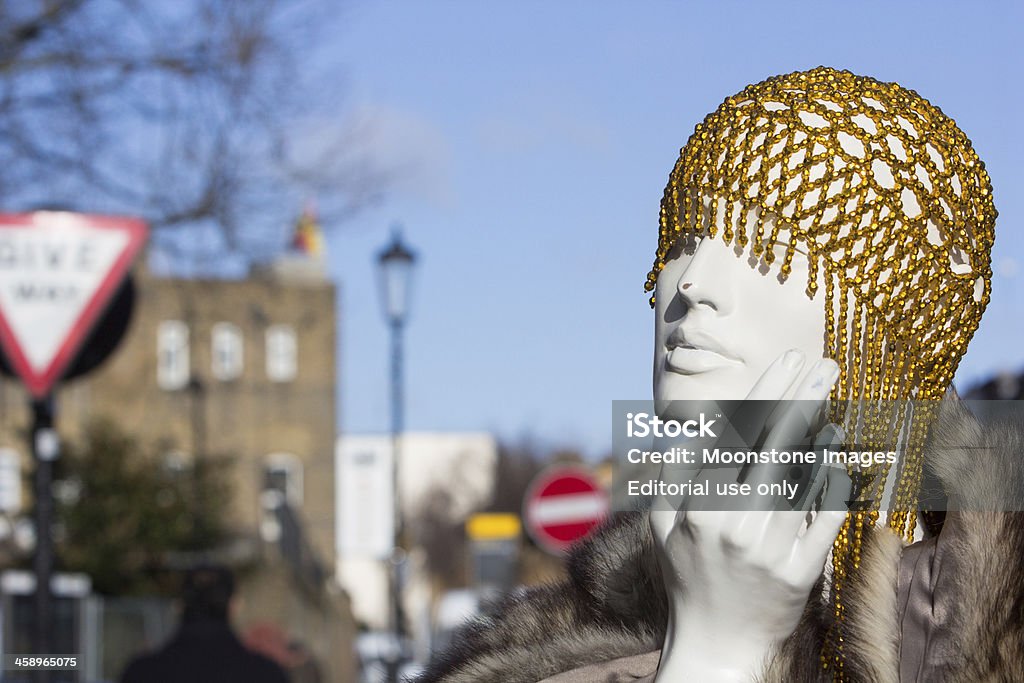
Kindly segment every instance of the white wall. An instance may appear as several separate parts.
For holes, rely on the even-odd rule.
[[[385,628],[387,624],[387,567],[384,556],[390,545],[390,498],[380,482],[390,482],[391,441],[388,434],[340,436],[336,448],[337,562],[336,574],[339,584],[351,595],[356,618],[375,628]],[[497,450],[495,439],[487,433],[444,433],[412,432],[404,435],[399,446],[399,482],[403,515],[407,518],[415,515],[431,491],[441,487],[452,495],[454,522],[460,522],[490,499],[494,484]],[[424,622],[421,617],[430,609],[428,584],[420,569],[422,561],[411,561],[406,583],[405,610],[413,627]]]

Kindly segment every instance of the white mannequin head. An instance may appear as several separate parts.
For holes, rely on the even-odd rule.
[[[792,260],[792,272],[784,278],[747,247],[724,243],[721,239],[688,237],[677,244],[657,279],[655,317],[654,400],[742,400],[773,361],[792,348],[803,352],[806,369],[824,355],[826,323],[822,297],[811,298],[807,291],[807,255],[798,251]],[[716,221],[721,229],[723,216],[720,210]],[[753,227],[750,223],[742,228],[749,231]]]

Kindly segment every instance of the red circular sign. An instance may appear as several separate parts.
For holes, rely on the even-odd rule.
[[[555,554],[563,553],[570,545],[590,534],[607,515],[609,506],[607,494],[586,469],[575,467],[558,466],[544,471],[531,482],[525,497],[523,515],[526,529],[533,539],[544,549]]]

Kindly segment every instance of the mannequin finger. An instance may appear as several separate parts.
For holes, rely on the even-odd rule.
[[[836,449],[842,446],[845,442],[845,432],[837,425],[833,423],[828,423],[816,434],[813,442],[813,446],[816,451],[821,451],[826,448],[831,449]]]
[[[809,583],[820,575],[835,540],[846,518],[845,513],[834,511],[820,512],[806,534],[797,543],[794,550],[794,559],[803,572],[803,578]]]
[[[775,409],[766,420],[766,432],[770,433],[778,424],[780,420],[792,407],[806,413],[810,422],[814,423],[839,376],[839,368],[835,361],[829,358],[818,358],[810,367],[805,374],[784,399],[778,402]]]
[[[738,501],[742,509],[745,502],[742,498],[737,501],[736,497],[728,493],[729,485],[736,484],[736,474],[735,467],[731,465],[706,465],[701,472],[701,483],[707,487],[707,495],[701,496],[692,496],[686,510],[728,511],[736,511]]]
[[[829,358],[818,359],[800,382],[790,399],[782,402],[783,406],[790,404],[805,420],[811,426],[818,427],[823,408],[840,374],[840,370],[835,361]]]
[[[808,465],[811,470],[805,490],[796,492],[793,500],[789,502],[786,509],[780,509],[772,512],[772,524],[769,542],[788,547],[792,547],[794,541],[800,533],[808,516],[809,507],[826,484],[828,474],[820,464]]]
[[[745,448],[758,442],[771,415],[775,410],[779,401],[790,389],[797,378],[804,363],[804,354],[796,349],[790,349],[775,360],[759,378],[744,400],[734,404],[727,420],[728,427],[732,432],[728,439],[730,448]],[[749,467],[743,467],[739,474],[739,481],[745,481],[748,477]]]
[[[852,489],[850,478],[839,467],[829,467],[827,481],[828,490],[821,510],[816,515],[814,520],[802,538],[799,547],[799,553],[807,563],[819,563],[823,563],[847,515],[845,502],[849,496]]]
[[[759,378],[744,400],[735,404],[734,409],[728,418],[728,424],[737,434],[740,442],[734,446],[754,444],[763,432],[766,422],[780,400],[789,390],[797,378],[804,363],[804,355],[800,350],[790,349],[775,360]]]
[[[770,432],[763,446],[764,451],[773,448],[787,449],[804,441],[812,425],[817,421],[817,417],[839,374],[839,369],[835,362],[830,359],[821,359],[815,363],[796,391],[793,399],[780,403]]]
[[[818,466],[811,462],[801,462],[794,454],[794,461],[789,463],[766,460],[749,466],[745,473],[741,473],[740,482],[748,485],[753,493],[752,501],[754,509],[769,510],[791,510],[796,508],[810,495],[808,489],[813,481],[814,474]],[[810,446],[796,448],[799,444],[798,437],[783,436],[761,447],[761,451],[799,451],[807,453]],[[799,420],[795,419],[786,427],[793,430],[793,434],[799,433],[800,426]]]
[[[784,396],[798,376],[800,371],[804,364],[804,355],[799,349],[790,349],[784,353],[771,364],[754,385],[745,400],[749,401],[760,400],[779,400]]]
[[[790,546],[797,537],[804,525],[809,507],[826,484],[827,476],[826,468],[816,465],[807,465],[812,471],[805,491],[798,491],[788,509],[777,510],[773,512],[772,542],[780,544],[786,543]]]
[[[807,515],[801,511],[785,510],[777,510],[770,513],[770,519],[763,532],[763,543],[769,552],[774,552],[782,563],[798,549],[801,540],[799,535]]]
[[[726,520],[721,533],[722,542],[728,547],[737,550],[748,550],[758,546],[771,549],[775,546],[764,543],[765,536],[770,530],[772,513],[754,510],[752,511],[722,513]]]
[[[847,501],[851,498],[853,487],[853,481],[841,465],[824,466],[827,471],[826,484],[827,489],[823,499],[820,512],[834,511],[845,515],[848,509]]]
[[[838,364],[830,358],[823,358],[817,360],[810,370],[797,387],[791,399],[798,401],[817,401],[826,399],[839,376],[840,370]]]
[[[839,373],[838,366],[831,359],[821,359],[815,363],[796,391],[796,398],[780,403],[772,429],[761,447],[763,451],[775,450],[782,451],[807,450],[805,444],[812,427],[818,420],[818,415]],[[817,491],[811,491],[816,468],[814,464],[796,462],[792,464],[759,463],[748,469],[743,480],[755,487],[765,484],[784,484],[783,489],[794,491],[787,508],[798,509],[815,495]]]

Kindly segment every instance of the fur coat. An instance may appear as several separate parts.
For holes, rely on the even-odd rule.
[[[938,537],[906,547],[896,536],[881,527],[864,537],[861,572],[847,584],[844,665],[849,680],[880,683],[1024,681],[1024,512],[952,511]],[[662,646],[667,618],[666,599],[646,515],[624,512],[573,551],[568,560],[568,579],[563,583],[533,588],[508,598],[457,634],[449,650],[438,655],[416,683],[533,683],[584,666],[657,651]],[[1019,511],[1024,485],[1024,425],[1005,422],[981,427],[959,401],[946,401],[933,432],[927,455],[932,471],[952,500],[985,500],[985,508]],[[830,613],[819,584],[812,592],[797,629],[768,660],[758,680],[766,683],[831,681],[831,675],[822,669],[819,656]]]

